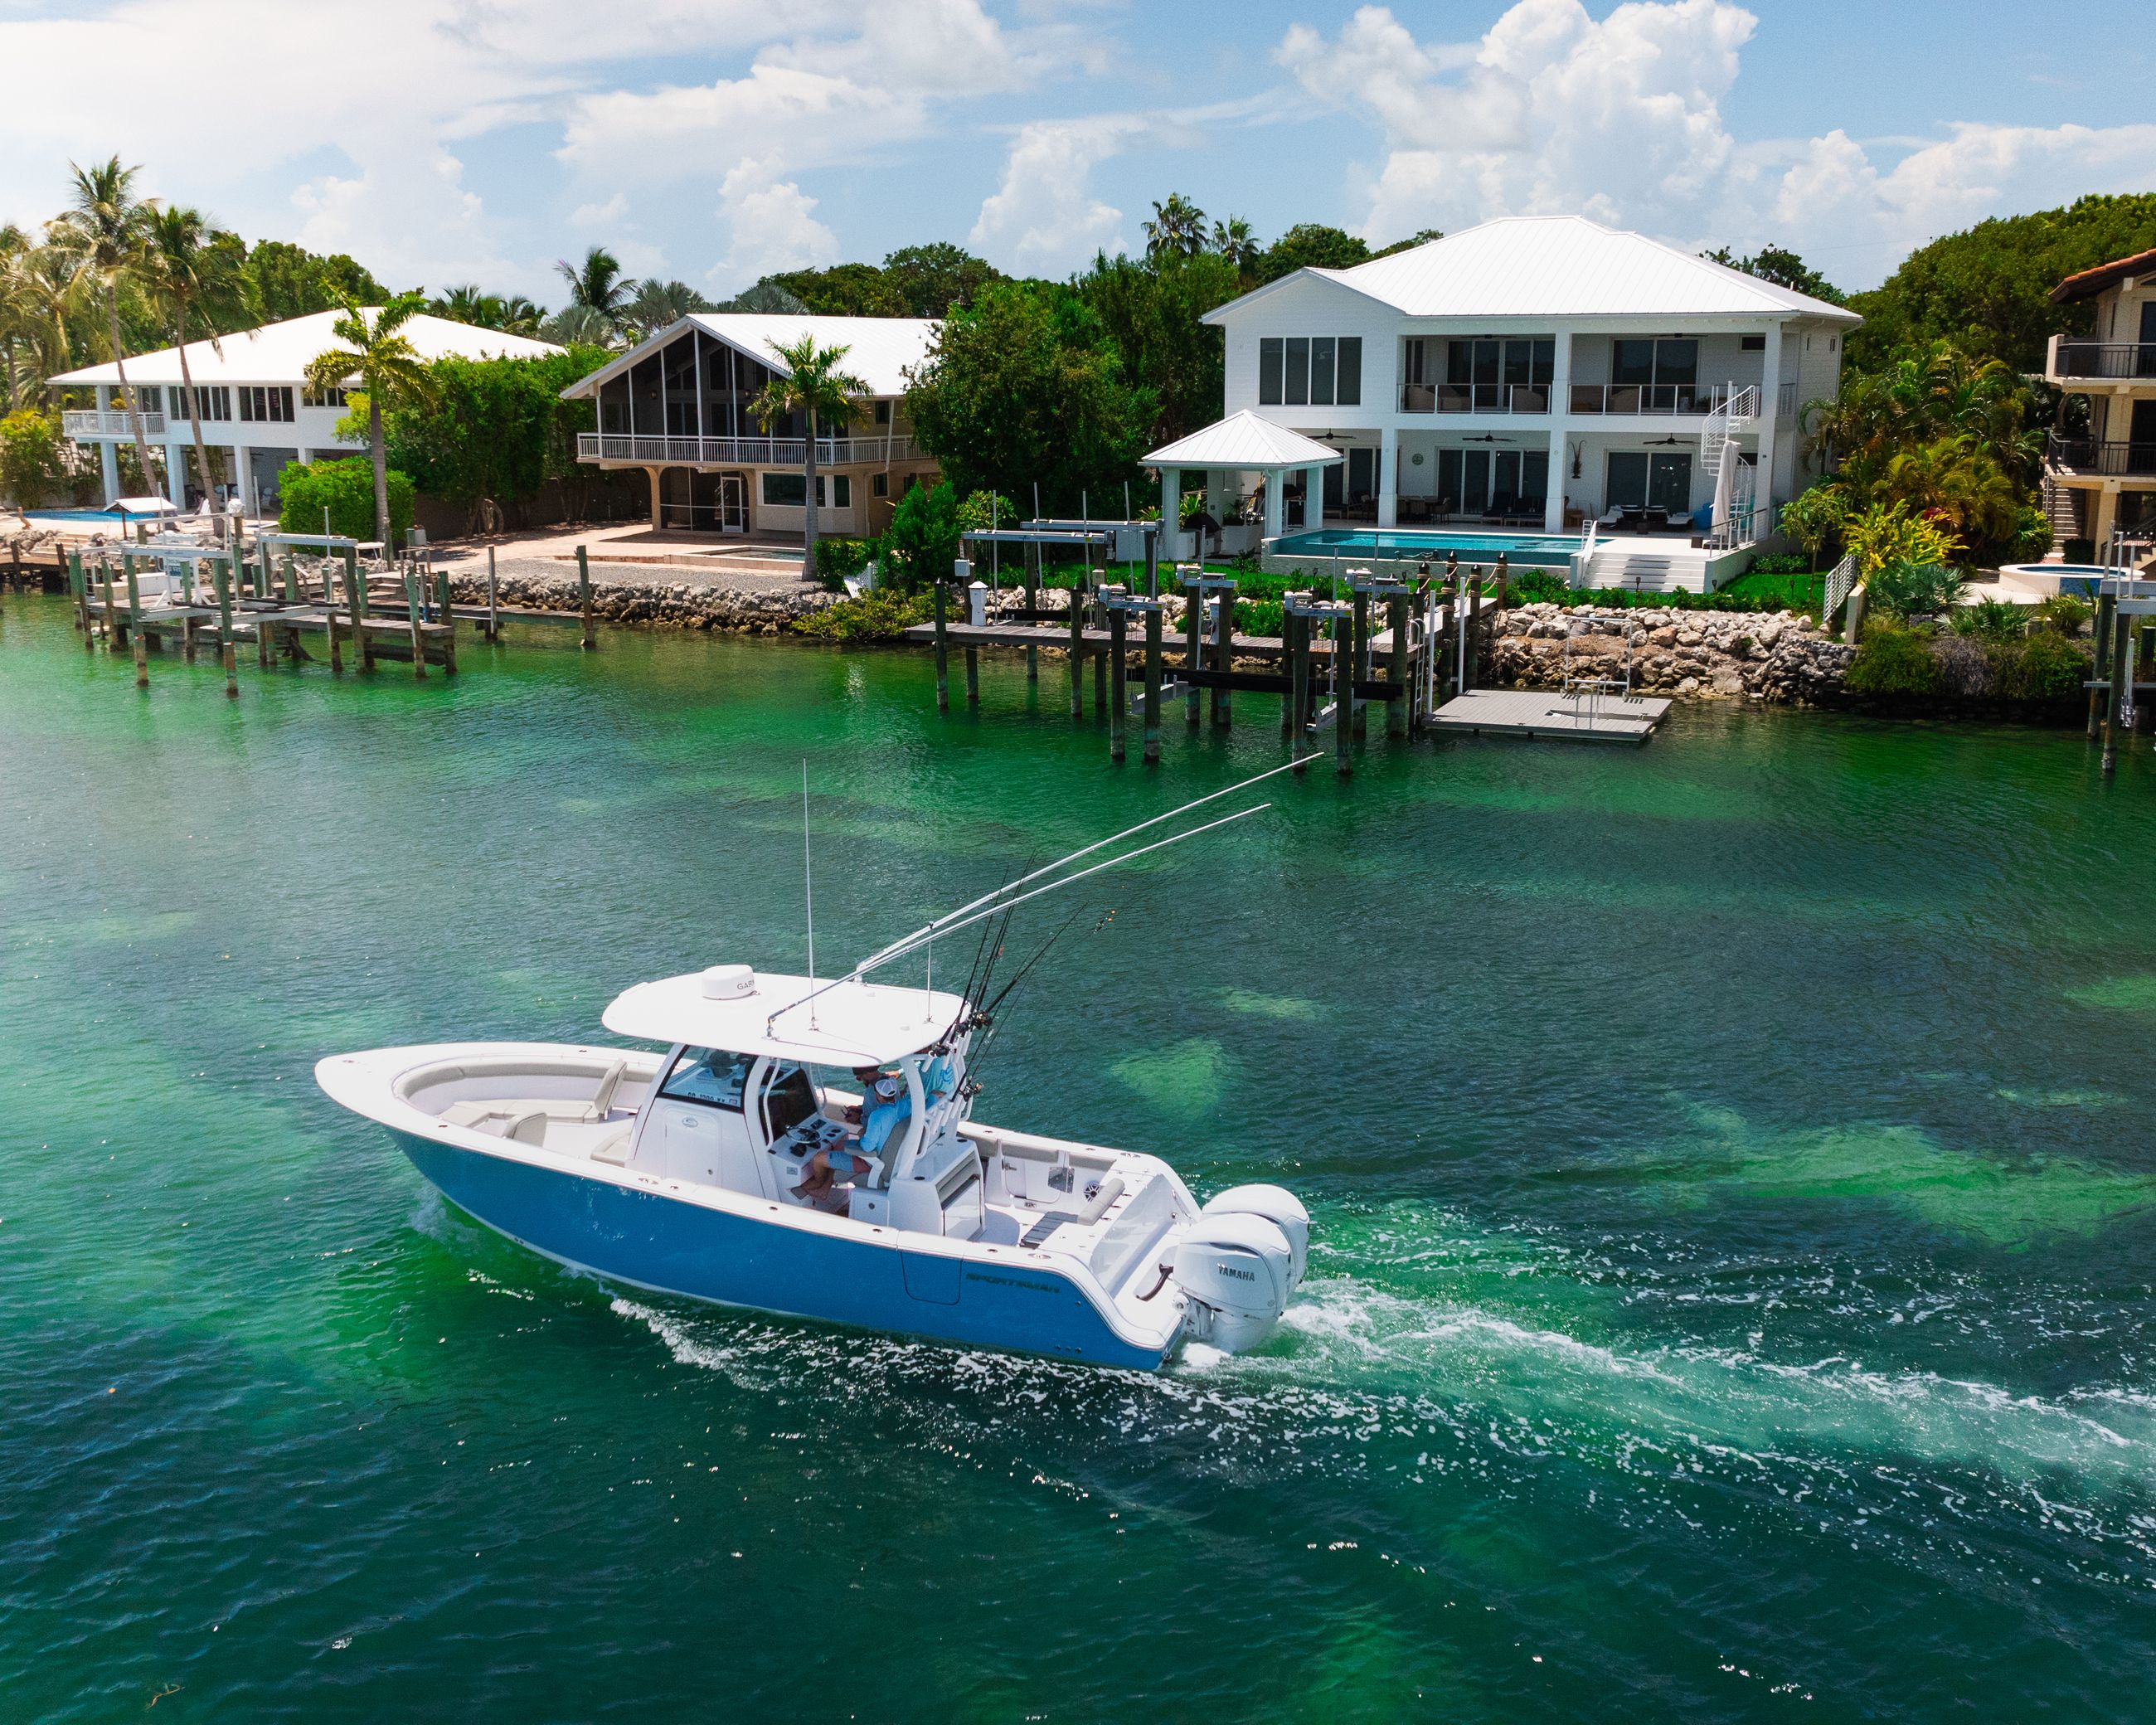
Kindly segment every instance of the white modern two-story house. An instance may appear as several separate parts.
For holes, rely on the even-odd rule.
[[[220,501],[236,495],[250,516],[275,514],[279,476],[287,463],[363,454],[363,445],[340,441],[335,428],[346,412],[341,390],[316,397],[305,386],[305,368],[317,356],[341,345],[331,327],[341,313],[331,310],[187,345],[186,377],[193,382],[194,401],[188,401],[177,347],[131,356],[126,361],[126,381],[141,406],[146,441],[164,459],[166,495],[177,504],[200,499],[192,419],[198,417]],[[74,443],[99,446],[106,503],[121,495],[117,450],[133,443],[134,429],[120,389],[120,367],[110,363],[79,369],[49,380],[56,387],[95,388],[96,408],[65,411],[63,430]],[[562,351],[547,343],[423,314],[408,320],[402,331],[423,359],[535,357]]]
[[[902,410],[908,372],[925,360],[938,325],[932,320],[697,312],[654,335],[563,392],[596,401],[598,429],[580,437],[578,459],[607,469],[641,468],[649,474],[654,528],[800,539],[805,525],[805,427],[798,413],[762,423],[752,405],[783,366],[774,350],[812,335],[819,347],[844,350],[838,368],[869,386],[845,424],[818,427],[818,526],[824,535],[875,534],[887,526],[897,498],[916,480],[932,484],[937,463],[914,444]]]
[[[1799,490],[1801,404],[1837,393],[1844,336],[1861,321],[1854,313],[1649,239],[1574,217],[1502,218],[1348,270],[1302,269],[1214,310],[1206,319],[1225,331],[1225,427],[1241,412],[1311,440],[1337,458],[1303,470],[1281,465],[1262,487],[1265,537],[1327,526],[1577,533],[1589,521],[1625,541],[1650,540],[1675,584],[1698,585],[1714,552],[1768,536],[1776,506]],[[1202,483],[1218,504],[1250,496],[1255,474],[1206,466],[1176,477],[1179,490]],[[1206,432],[1173,447],[1203,455]]]
[[[2055,525],[2066,538],[2087,539],[2097,557],[2107,555],[2115,531],[2143,541],[2156,534],[2156,251],[2144,251],[2076,274],[2056,285],[2050,296],[2056,304],[2094,301],[2091,336],[2054,336],[2048,345],[2046,376],[2062,398],[2085,398],[2086,432],[2077,436],[2055,431],[2047,442],[2045,476]]]

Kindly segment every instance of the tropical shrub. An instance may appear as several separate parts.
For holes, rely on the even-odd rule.
[[[1891,564],[1942,567],[1953,561],[1963,545],[1933,520],[1917,513],[1904,502],[1874,504],[1846,521],[1842,531],[1843,543],[1856,556],[1860,573],[1868,580],[1872,572]]]
[[[1895,560],[1871,571],[1866,578],[1867,603],[1877,611],[1900,619],[1932,616],[1955,608],[1968,585],[1964,578],[1941,563]]]
[[[2079,697],[2091,671],[2091,660],[2081,647],[2061,634],[2046,630],[2020,642],[2005,644],[1994,652],[1994,680],[1998,693],[2015,700],[2046,703],[2059,702]]]
[[[999,526],[1015,526],[1021,518],[1016,505],[1010,498],[984,490],[974,490],[956,506],[958,524],[966,530],[992,530]]]
[[[66,485],[68,474],[58,416],[25,408],[0,419],[0,495],[24,510],[38,506],[53,491]]]
[[[372,540],[376,531],[372,470],[368,459],[357,458],[286,465],[280,476],[280,530],[297,534],[330,533],[362,541]],[[413,521],[415,486],[409,475],[392,468],[386,475],[392,533],[401,538],[408,532]]]
[[[876,541],[855,538],[819,538],[816,547],[816,573],[823,585],[832,591],[842,590],[847,578],[858,575],[876,552]]]
[[[1825,481],[1815,484],[1784,507],[1780,519],[1781,530],[1803,547],[1815,567],[1825,547],[1838,542],[1852,511],[1852,499],[1845,486]]]
[[[1878,696],[1922,696],[1940,693],[1943,681],[1942,666],[1931,651],[1928,639],[1918,631],[1894,624],[1876,621],[1866,625],[1861,641],[1845,674],[1845,686],[1855,694]]]
[[[932,603],[926,594],[906,594],[880,588],[856,598],[840,600],[795,623],[795,633],[846,644],[898,639],[907,628],[930,620]]]
[[[1989,642],[2019,641],[2025,634],[2029,614],[2024,607],[1989,598],[1973,604],[1956,607],[1949,620],[1954,634]]]
[[[956,490],[947,480],[931,490],[916,485],[900,499],[883,542],[886,565],[884,583],[902,593],[919,592],[940,577],[949,578],[959,551],[961,526]]]
[[[1941,692],[1963,699],[1979,699],[1992,693],[1994,681],[1993,659],[1984,640],[1974,635],[1948,633],[1930,637],[1928,647],[1939,670]]]
[[[2033,608],[2033,616],[2065,636],[2077,636],[2091,619],[2093,610],[2089,603],[2076,594],[2060,593],[2046,598]]]
[[[1538,567],[1524,568],[1513,574],[1507,586],[1507,603],[1513,605],[1541,603],[1569,603],[1574,594],[1567,577],[1554,570]]]

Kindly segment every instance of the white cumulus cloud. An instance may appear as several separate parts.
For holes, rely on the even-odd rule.
[[[998,188],[985,200],[968,240],[973,248],[998,266],[1019,274],[1060,274],[1083,264],[1098,250],[1124,249],[1121,211],[1094,198],[1087,183],[1091,170],[1149,129],[1145,121],[1127,116],[1100,116],[1085,120],[1034,121],[1021,128],[1012,142]]]
[[[1810,138],[1738,141],[1725,116],[1757,19],[1732,0],[1627,0],[1598,21],[1578,0],[1517,0],[1477,42],[1424,42],[1386,6],[1363,6],[1331,36],[1302,23],[1288,29],[1275,56],[1315,103],[1374,119],[1381,157],[1362,170],[1361,231],[1379,243],[1425,227],[1453,228],[1504,214],[1575,212],[1696,246],[1724,242],[1744,249],[1772,240],[1813,249],[1832,274],[1855,285],[1877,279],[1915,244],[1988,216],[2055,205],[2082,193],[2143,189],[2156,179],[2156,125],[2035,127],[1964,121],[1928,144],[1866,145],[1835,129]]]

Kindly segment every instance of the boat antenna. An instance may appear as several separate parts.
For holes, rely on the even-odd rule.
[[[1151,828],[1259,783],[1306,762],[1307,753],[1195,799],[1071,852],[963,906],[884,947],[856,964],[854,973],[858,975],[895,957],[930,934],[941,934],[950,925],[1014,891],[1094,853]]]
[[[808,763],[804,757],[802,762],[802,790],[803,818],[804,903],[807,926],[808,971],[811,990],[808,999],[810,1004],[812,1029],[818,1027],[814,1002],[817,995],[814,943],[813,891],[813,870],[810,845],[808,786]],[[932,949],[929,961],[932,966]]]
[[[969,906],[970,916],[957,912],[860,962],[850,973],[774,1010],[767,1019],[767,1033],[783,1013],[813,1001],[817,994],[840,986],[843,983],[859,980],[870,971],[912,952],[934,938],[999,916],[1006,917],[1018,905],[1074,884],[1093,875],[1234,823],[1271,808],[1270,803],[1263,803],[1107,859],[1069,875],[1047,882],[1003,903],[992,902],[1001,895],[991,894],[976,904],[987,903],[985,910]],[[1083,855],[1112,840],[1104,840],[1072,855]],[[1035,875],[1050,870],[1035,870]],[[1154,824],[1151,820],[1140,825]]]

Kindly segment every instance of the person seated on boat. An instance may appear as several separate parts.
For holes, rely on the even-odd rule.
[[[899,1076],[878,1070],[862,1104],[865,1111],[858,1132],[842,1147],[819,1148],[804,1165],[803,1182],[792,1189],[796,1199],[814,1199],[827,1193],[840,1176],[855,1180],[875,1168],[891,1132],[911,1113],[911,1097]]]

